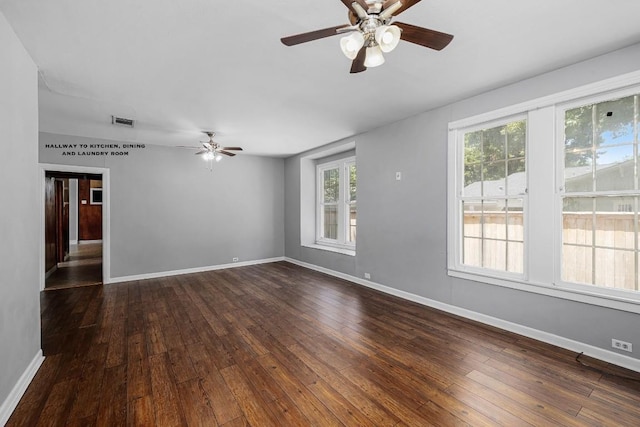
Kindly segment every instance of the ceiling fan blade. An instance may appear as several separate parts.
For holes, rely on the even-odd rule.
[[[287,46],[291,46],[315,40],[332,36],[339,34],[338,30],[352,27],[348,25],[342,25],[323,29],[300,34],[281,38],[281,42]]]
[[[221,154],[223,154],[229,156],[234,156],[237,154],[229,152],[222,150],[218,150],[217,152]]]
[[[402,1],[402,6],[397,10],[393,13],[393,17],[398,15],[407,9],[413,6],[422,0],[386,0],[383,4],[382,9],[383,11],[392,5],[398,2],[398,1]]]
[[[359,73],[365,71],[366,71],[367,67],[366,68],[364,64],[366,57],[366,47],[363,46],[358,53],[355,59],[353,60],[351,68],[350,73]]]
[[[193,149],[200,150],[201,148],[202,147],[186,146],[176,146],[176,148],[189,149]]]
[[[222,147],[221,150],[233,150],[242,151],[244,150],[240,147]]]
[[[204,154],[210,151],[208,150],[203,150],[196,152],[195,155],[199,155]]]
[[[401,40],[413,43],[436,50],[441,50],[449,44],[454,37],[455,36],[449,34],[440,32],[435,30],[427,29],[409,24],[398,22],[393,23],[402,29]]]
[[[367,4],[365,0],[341,0],[344,5],[351,11],[355,14],[356,14],[356,10],[354,9],[352,5],[354,2],[359,4],[365,11],[367,10],[369,6]]]

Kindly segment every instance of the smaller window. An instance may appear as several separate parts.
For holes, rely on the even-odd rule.
[[[356,240],[356,201],[357,179],[355,157],[350,157],[317,166],[317,180],[318,184],[317,199],[317,212],[316,243],[324,245],[354,249]]]

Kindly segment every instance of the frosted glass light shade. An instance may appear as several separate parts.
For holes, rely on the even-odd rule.
[[[214,158],[214,153],[212,152],[207,152],[202,155],[203,159],[207,161],[209,160],[213,160]]]
[[[340,42],[340,46],[342,51],[346,57],[352,60],[355,59],[358,53],[364,44],[364,39],[363,35],[359,31],[355,31],[348,36],[341,38]]]
[[[391,52],[398,44],[400,40],[401,34],[400,28],[394,25],[389,26],[383,25],[376,29],[375,35],[375,39],[383,53],[384,52]]]
[[[371,46],[366,49],[366,57],[364,63],[365,67],[369,68],[376,67],[383,64],[385,60],[381,50],[379,46]]]

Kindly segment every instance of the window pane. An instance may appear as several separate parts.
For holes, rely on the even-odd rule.
[[[481,172],[482,168],[482,164],[472,164],[470,165],[465,165],[465,169],[464,184],[465,185],[464,192],[465,195],[474,197],[482,195],[482,187],[481,182],[482,176]]]
[[[497,240],[483,239],[483,267],[486,268],[505,271],[506,269],[506,254],[507,242],[503,240]]]
[[[356,166],[357,165],[353,164],[349,166],[349,200],[352,201],[356,201],[357,179]]]
[[[506,150],[505,126],[501,126],[490,129],[483,130],[483,162],[494,162],[506,159],[505,148]]]
[[[479,199],[478,201],[467,201],[463,202],[463,236],[482,237],[482,203]]]
[[[323,237],[329,239],[337,239],[338,224],[337,221],[338,217],[337,212],[337,206],[332,205],[330,206],[324,206],[323,209]]]
[[[635,290],[635,267],[634,252],[630,251],[607,249],[595,248],[595,285],[613,288]]]
[[[611,248],[618,248],[635,249],[635,232],[634,228],[635,216],[633,211],[635,210],[634,197],[603,197],[595,199],[596,206],[595,219],[595,245]]]
[[[604,150],[596,150],[596,169],[595,178],[597,191],[624,190],[630,190],[634,189],[635,183],[635,172],[634,149],[633,145],[612,146]]]
[[[512,199],[508,200],[507,223],[507,240],[514,241],[523,242],[524,240],[523,200],[524,199]]]
[[[592,245],[594,232],[593,221],[593,198],[565,198],[563,202],[563,243],[567,244]]]
[[[356,204],[351,204],[349,208],[349,220],[347,237],[347,241],[354,243],[356,242]]]
[[[565,181],[565,192],[576,192],[593,191],[593,150],[588,150],[586,151],[570,153],[570,152],[565,153],[565,169],[564,173]]]
[[[505,184],[506,172],[506,164],[504,160],[499,162],[494,162],[485,164],[483,175],[483,195],[493,196],[504,195],[506,194]]]
[[[524,255],[524,244],[521,242],[511,242],[511,241],[507,243],[507,271],[515,273],[523,273]]]
[[[463,244],[464,244],[463,251],[463,264],[474,267],[482,267],[482,239],[465,237]]]
[[[508,162],[508,172],[506,186],[506,190],[508,195],[512,195],[525,194],[527,185],[526,181],[525,164],[525,159],[518,159],[516,160],[512,160]]]
[[[483,204],[483,237],[490,239],[506,239],[506,221],[507,217],[505,209],[506,200],[485,200]]]
[[[572,151],[579,149],[591,148],[593,145],[593,106],[589,105],[572,109],[565,112],[565,150]],[[574,158],[571,158],[570,162],[565,164],[566,167],[584,166],[579,155]]]
[[[625,98],[600,103],[595,105],[595,121],[597,132],[597,146],[605,146],[615,144],[633,143],[634,137],[633,133],[634,113],[634,96],[630,96]]]
[[[482,159],[482,136],[483,130],[474,132],[466,133],[464,139],[464,160],[465,164],[481,163]]]
[[[522,120],[522,121],[513,122],[506,125],[507,136],[508,156],[510,158],[521,158],[525,157],[526,141],[526,121]]]
[[[592,247],[568,245],[563,245],[562,252],[562,280],[568,282],[591,284],[593,283],[592,268],[592,261],[593,257],[592,252]]]
[[[339,195],[339,168],[329,169],[323,172],[323,201],[326,203],[337,202]]]

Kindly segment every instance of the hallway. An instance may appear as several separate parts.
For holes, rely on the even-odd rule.
[[[70,245],[69,257],[67,261],[58,263],[58,267],[56,271],[47,278],[45,282],[45,290],[63,289],[77,287],[102,284],[102,241],[95,243],[83,243]]]

